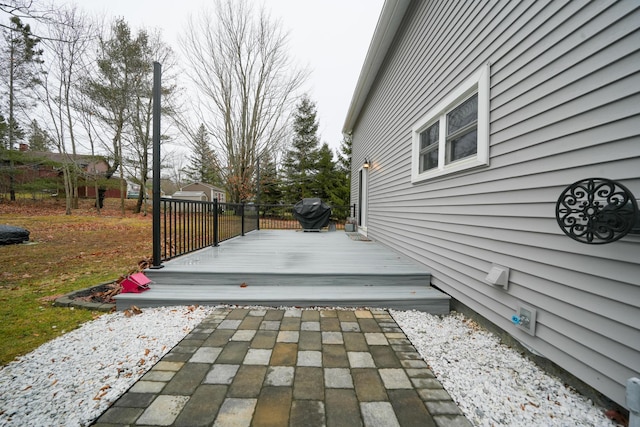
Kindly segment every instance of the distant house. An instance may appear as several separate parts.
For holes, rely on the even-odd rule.
[[[181,188],[181,191],[200,191],[204,193],[206,197],[206,201],[212,201],[215,199],[217,199],[219,203],[226,203],[226,195],[225,190],[215,186],[208,184],[200,182],[195,182],[187,185]]]
[[[172,194],[172,199],[182,200],[199,201],[208,201],[207,196],[204,192],[200,191],[179,191]]]
[[[60,193],[64,187],[62,177],[64,164],[74,164],[79,174],[78,196],[89,198],[95,197],[95,180],[102,180],[101,184],[104,185],[105,174],[109,167],[104,157],[78,154],[74,155],[66,153],[44,152],[29,151],[27,145],[21,144],[20,149],[22,153],[21,160],[14,162],[15,171],[13,174],[14,184],[18,189],[24,187],[32,190],[36,187],[42,186],[41,190],[56,190]],[[120,197],[119,179],[113,178],[109,181],[112,185],[106,190],[105,197]],[[8,173],[3,173],[0,177],[0,187],[7,188],[9,178]],[[10,162],[3,160],[3,170],[8,171]]]
[[[452,307],[476,314],[620,405],[625,405],[626,379],[640,376],[640,235],[632,234],[610,244],[588,245],[572,240],[561,231],[555,217],[556,200],[567,186],[585,178],[600,177],[618,181],[640,199],[640,9],[638,1],[575,2],[531,1],[386,0],[348,111],[343,132],[353,136],[351,198],[358,206],[359,231],[431,268],[432,284],[453,297]],[[529,332],[511,321],[521,305],[537,314]],[[488,279],[500,277],[500,267],[505,267],[506,288],[489,283]]]

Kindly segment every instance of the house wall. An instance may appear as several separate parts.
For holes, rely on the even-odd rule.
[[[187,185],[182,188],[183,191],[203,191],[207,196],[207,201],[213,201],[214,198],[217,198],[219,203],[226,203],[226,196],[224,190],[216,187],[201,183],[193,183]]]
[[[636,1],[505,1],[475,2],[413,0],[353,128],[352,202],[358,201],[358,172],[366,157],[373,163],[368,172],[367,235],[430,267],[432,283],[517,339],[621,405],[625,405],[626,378],[640,375],[640,238],[637,234],[607,245],[584,245],[565,236],[555,221],[555,202],[565,187],[583,178],[602,177],[620,181],[640,199],[640,3]],[[490,167],[411,184],[412,126],[462,82],[488,61],[490,65]],[[534,338],[513,325],[509,319],[521,302],[537,310],[537,330]],[[509,290],[493,287],[484,280],[493,262],[511,268]]]

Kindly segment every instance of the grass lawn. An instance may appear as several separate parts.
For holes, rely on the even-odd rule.
[[[68,216],[64,214],[64,200],[51,200],[39,201],[0,202],[0,223],[23,227],[30,231],[30,244],[0,246],[0,366],[19,356],[101,314],[77,309],[52,307],[54,297],[76,290],[113,280],[137,267],[138,261],[152,254],[152,216],[134,215],[132,209],[135,201],[127,200],[127,210],[125,216],[120,215],[119,199],[107,199],[105,208],[99,216],[93,208],[90,200],[81,201],[81,207]]]

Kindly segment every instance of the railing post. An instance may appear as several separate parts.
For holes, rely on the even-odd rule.
[[[214,203],[213,208],[213,212],[214,218],[213,223],[214,245],[212,246],[217,247],[219,243],[219,235],[218,230],[219,226],[218,221],[218,200],[216,197],[213,202]]]
[[[259,232],[260,228],[260,204],[258,204],[257,206],[256,204],[257,214],[257,226],[256,228]]]
[[[241,236],[245,236],[245,205],[243,202],[240,206],[241,212]]]
[[[153,114],[152,139],[152,151],[153,189],[152,212],[153,219],[152,224],[152,268],[162,268],[161,251],[160,218],[160,199],[161,195],[160,176],[160,168],[161,108],[161,64],[157,62],[153,62],[153,101],[152,110]],[[141,189],[141,191],[146,191],[146,189]]]

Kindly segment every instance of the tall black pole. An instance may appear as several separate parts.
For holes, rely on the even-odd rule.
[[[256,196],[257,218],[257,230],[260,230],[260,207],[261,209],[260,202],[260,157],[258,154],[257,161],[257,183]]]
[[[160,185],[160,148],[161,126],[161,64],[154,61],[153,106],[153,133],[152,137],[153,153],[153,202],[152,206],[153,212],[153,263],[152,268],[161,268],[161,245],[160,224],[161,220],[160,207],[161,190]]]

